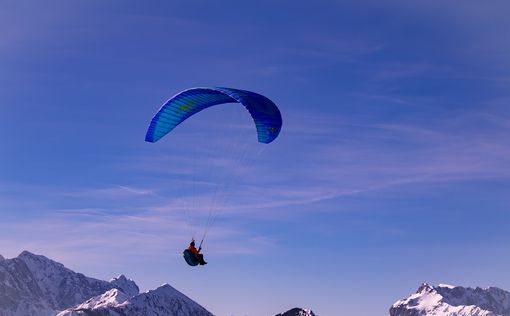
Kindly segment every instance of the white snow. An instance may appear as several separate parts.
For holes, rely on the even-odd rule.
[[[101,295],[96,296],[72,308],[62,311],[55,316],[66,316],[79,315],[81,311],[87,310],[92,311],[103,308],[114,307],[118,306],[128,300],[129,296],[117,289],[113,289],[106,292]]]

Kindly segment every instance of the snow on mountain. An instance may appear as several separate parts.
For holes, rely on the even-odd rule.
[[[484,288],[468,288],[443,284],[436,286],[432,286],[425,283],[418,288],[417,292],[404,299],[398,301],[391,306],[390,311],[390,316],[510,316],[510,292],[494,287]]]
[[[112,289],[102,294],[89,299],[83,303],[78,305],[74,307],[61,312],[57,316],[79,315],[79,312],[83,312],[86,310],[94,310],[102,308],[106,308],[119,305],[123,303],[129,299],[129,296],[117,289]]]
[[[57,314],[61,316],[82,315],[110,315],[191,316],[211,316],[213,315],[195,302],[167,284],[160,287],[155,290],[139,294],[139,289],[135,282],[122,275],[113,279],[109,282],[87,277],[80,273],[76,273],[59,263],[42,256],[23,251],[17,258],[7,259],[0,256],[0,316],[53,316]]]
[[[135,296],[130,298],[120,295],[123,293],[118,290],[112,290],[100,296],[91,299],[85,303],[61,312],[56,316],[71,316],[86,315],[109,316],[132,315],[177,316],[214,316],[201,306],[172,287],[167,283],[156,289]]]
[[[143,293],[132,298],[125,304],[119,308],[123,312],[127,315],[164,315],[185,316],[189,315],[198,316],[214,316],[201,306],[190,299],[186,296],[167,284],[161,286],[154,290]],[[162,306],[166,306],[163,310]]]
[[[315,314],[310,310],[308,309],[294,308],[284,313],[277,314],[276,316],[318,316]]]

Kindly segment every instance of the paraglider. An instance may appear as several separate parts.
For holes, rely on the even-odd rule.
[[[243,105],[249,112],[255,124],[257,134],[258,142],[266,144],[270,143],[278,137],[282,126],[282,119],[281,114],[278,108],[271,100],[264,96],[250,91],[229,88],[215,87],[200,87],[185,90],[174,96],[164,103],[152,119],[145,138],[147,142],[155,143],[173,130],[177,126],[193,115],[207,108],[218,105],[228,103],[237,103]],[[198,250],[195,246],[193,238],[188,248],[183,252],[183,256],[186,262],[191,266],[204,265],[208,263],[204,261],[203,254],[199,252],[202,250],[202,243],[205,237],[205,232]]]
[[[204,261],[204,255],[200,253],[201,249],[200,245],[198,249],[195,247],[195,243],[193,239],[192,240],[188,248],[183,252],[183,256],[185,260],[189,265],[193,266],[200,265],[204,265],[208,263]]]

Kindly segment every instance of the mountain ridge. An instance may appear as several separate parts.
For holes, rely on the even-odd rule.
[[[108,281],[101,280],[89,277],[66,268],[63,264],[52,260],[42,255],[37,255],[25,250],[17,258],[7,259],[0,255],[0,292],[2,296],[0,303],[0,316],[29,316],[33,315],[44,316],[67,315],[125,315],[214,316],[210,312],[194,301],[168,284],[164,284],[156,289],[141,293],[137,284],[122,274]]]
[[[0,255],[0,316],[83,316],[87,315],[102,316],[148,315],[155,316],[215,316],[196,302],[167,283],[163,284],[155,289],[140,293],[138,285],[132,280],[122,274],[107,281],[88,277],[81,273],[74,272],[60,263],[41,255],[34,254],[25,250],[16,257],[11,259],[7,259]],[[294,308],[286,312],[278,314],[276,316],[317,316],[311,310],[298,308]]]
[[[416,292],[408,297],[397,301],[390,308],[390,316],[510,316],[510,292],[494,287],[481,288],[479,287],[474,288],[441,284],[437,286],[433,286],[426,283],[422,283]]]

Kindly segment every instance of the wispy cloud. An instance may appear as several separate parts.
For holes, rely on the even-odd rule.
[[[301,42],[299,47],[294,48],[290,47],[281,48],[284,55],[296,55],[302,58],[310,58],[321,64],[322,66],[333,63],[346,62],[352,62],[359,61],[367,55],[373,54],[379,51],[383,47],[383,43],[374,39],[354,37],[349,34],[328,34],[315,32],[310,34],[300,34]]]
[[[151,189],[147,189],[127,186],[123,185],[113,185],[108,187],[93,189],[78,189],[61,191],[60,194],[63,195],[76,197],[89,198],[102,199],[100,198],[109,199],[114,199],[127,196],[151,196],[156,195],[155,191]]]
[[[401,185],[443,183],[447,181],[461,181],[510,176],[508,172],[510,147],[507,137],[509,126],[506,117],[488,112],[454,113],[434,119],[421,120],[411,117],[405,122],[384,122],[368,124],[343,117],[315,115],[311,118],[305,115],[290,116],[286,123],[285,137],[259,157],[250,160],[249,164],[232,169],[233,162],[227,158],[214,157],[206,163],[193,166],[188,164],[189,173],[181,177],[163,178],[154,175],[158,187],[180,187],[179,196],[149,186],[147,190],[159,193],[162,199],[146,207],[154,211],[192,209],[197,216],[205,216],[207,209],[221,210],[224,215],[233,213],[248,214],[265,209],[267,214],[274,214],[273,209],[277,208],[283,211],[287,206],[304,205],[345,196],[356,195],[387,189],[397,190]],[[181,165],[178,161],[185,158],[178,156],[163,157],[160,161],[170,160],[169,166]],[[204,177],[211,165],[215,165],[217,173],[211,178]],[[147,161],[139,160],[137,168],[144,164],[149,168],[155,166],[150,157]],[[213,202],[211,196],[219,189],[219,201]],[[230,186],[222,185],[221,181],[229,178],[233,180]],[[291,157],[286,152],[293,152]],[[196,192],[191,192],[193,185]],[[168,166],[167,172],[173,170]]]
[[[402,186],[441,183],[455,181],[469,181],[510,176],[510,144],[507,139],[510,126],[508,118],[489,110],[482,112],[452,113],[448,116],[426,121],[410,117],[407,121],[370,123],[334,116],[316,116],[298,115],[290,116],[286,123],[286,135],[260,155],[251,156],[242,163],[236,163],[234,157],[222,157],[225,144],[219,146],[215,157],[205,153],[202,161],[190,163],[185,154],[175,153],[175,147],[168,146],[156,155],[139,156],[123,164],[122,173],[131,175],[130,184],[118,184],[96,188],[87,187],[67,189],[58,188],[30,189],[21,189],[25,193],[36,197],[32,201],[42,200],[49,195],[73,198],[73,205],[89,206],[87,212],[95,212],[95,216],[134,216],[147,211],[153,219],[171,214],[182,220],[186,220],[185,211],[188,217],[201,222],[213,212],[226,216],[258,216],[262,218],[277,218],[292,208],[343,197],[370,193],[380,190],[398,190]],[[5,191],[8,186],[4,185],[3,204],[15,193]],[[58,205],[42,205],[45,210],[62,210]],[[302,211],[313,211],[313,207],[302,207]],[[174,151],[173,155],[165,150]]]
[[[58,211],[44,218],[27,220],[23,222],[16,222],[3,221],[0,225],[2,236],[0,240],[0,247],[4,256],[13,256],[25,249],[46,254],[70,264],[77,264],[86,258],[94,258],[103,264],[120,265],[125,258],[130,256],[161,257],[174,256],[180,253],[189,241],[191,229],[198,230],[188,222],[170,212],[166,213],[145,211],[134,215],[113,215],[106,210],[96,209],[71,209]],[[216,224],[214,231],[209,234],[209,240],[214,240],[214,245],[207,250],[209,254],[221,253],[240,254],[256,253],[266,246],[271,245],[274,241],[255,234]],[[112,258],[111,253],[117,254]]]

